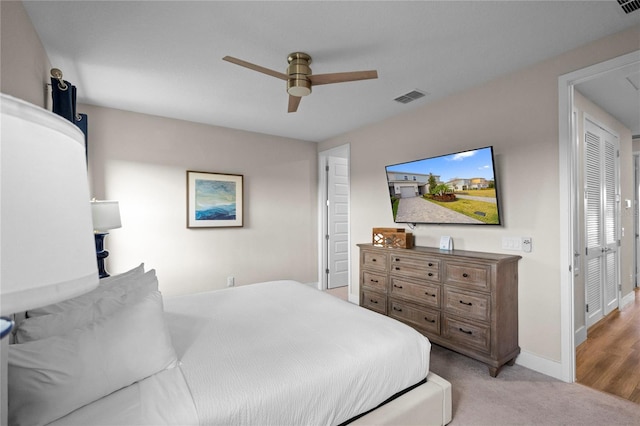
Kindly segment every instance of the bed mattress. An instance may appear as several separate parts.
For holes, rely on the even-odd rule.
[[[298,425],[303,424],[326,425],[339,424],[377,406],[390,396],[423,380],[429,372],[430,341],[411,328],[391,319],[346,302],[294,281],[274,281],[212,292],[165,298],[165,311],[174,346],[181,361],[180,367],[194,401],[200,424],[213,425],[246,424],[275,425]]]

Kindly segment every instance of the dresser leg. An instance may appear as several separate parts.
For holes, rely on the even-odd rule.
[[[498,374],[500,370],[500,367],[497,367],[489,366],[489,372],[490,376],[494,378],[497,377]]]
[[[506,364],[506,365],[511,366],[513,366],[515,364],[516,358],[514,357],[513,359],[509,360]]]

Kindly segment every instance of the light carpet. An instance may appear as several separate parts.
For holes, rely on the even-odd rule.
[[[497,378],[492,378],[484,364],[436,345],[432,345],[430,368],[435,373],[452,383],[453,419],[450,425],[634,425],[640,425],[640,405],[609,394],[600,392],[576,383],[566,383],[518,365],[503,367]]]

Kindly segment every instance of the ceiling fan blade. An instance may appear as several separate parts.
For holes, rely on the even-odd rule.
[[[346,72],[325,74],[311,75],[307,76],[311,81],[313,85],[317,85],[337,83],[370,79],[374,79],[378,78],[377,70],[370,70],[364,71]]]
[[[296,112],[302,98],[300,97],[289,95],[288,110],[289,113]]]
[[[249,69],[263,73],[286,81],[289,79],[289,76],[283,73],[279,72],[257,65],[229,56],[222,57],[222,59],[229,62],[245,67]]]

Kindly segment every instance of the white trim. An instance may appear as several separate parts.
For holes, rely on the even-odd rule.
[[[623,297],[621,298],[620,305],[619,309],[621,310],[625,309],[628,305],[633,304],[635,301],[635,292],[633,289],[632,291]]]
[[[516,364],[533,370],[560,380],[564,381],[563,377],[564,373],[562,363],[545,358],[523,350],[518,356],[516,360]]]
[[[574,340],[576,347],[576,348],[587,339],[587,330],[586,326],[581,326],[577,331],[576,329]]]
[[[575,382],[574,311],[574,285],[572,268],[574,251],[573,242],[573,209],[572,202],[576,189],[573,183],[575,179],[574,161],[575,149],[572,143],[573,137],[572,124],[573,87],[576,84],[596,78],[608,72],[640,61],[640,50],[560,76],[558,80],[559,106],[559,170],[560,230],[560,266],[561,328],[561,346],[560,379],[567,382]]]

